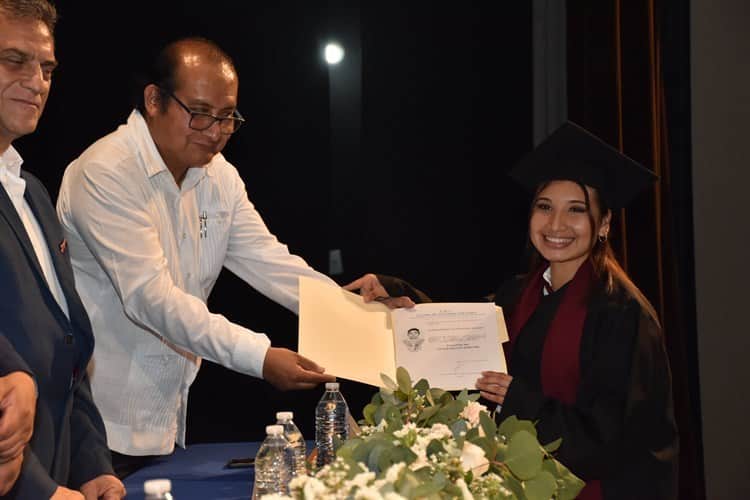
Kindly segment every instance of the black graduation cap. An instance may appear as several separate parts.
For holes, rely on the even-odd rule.
[[[579,182],[597,189],[600,195],[610,208],[621,208],[652,183],[658,177],[652,172],[576,124],[568,121],[550,135],[545,141],[521,159],[508,174],[532,192],[542,183],[554,180],[569,180]]]

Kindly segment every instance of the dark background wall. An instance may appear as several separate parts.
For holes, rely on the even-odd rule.
[[[747,188],[750,181],[748,136],[750,132],[750,102],[747,97],[750,86],[750,66],[746,63],[750,45],[747,23],[750,18],[750,4],[741,0],[691,0],[691,49],[692,175],[694,194],[693,217],[695,236],[695,265],[698,344],[705,467],[706,499],[737,499],[750,497],[750,487],[745,466],[750,449],[750,438],[745,430],[750,401],[741,395],[748,376],[748,356],[750,345],[747,315],[747,284],[750,280],[747,262],[750,228],[744,215],[748,197]]]
[[[57,51],[61,64],[39,132],[17,142],[29,169],[41,177],[55,199],[64,167],[92,142],[117,127],[129,114],[129,76],[159,45],[180,35],[201,35],[215,40],[233,56],[240,74],[240,109],[249,122],[228,145],[225,155],[238,167],[252,199],[275,235],[316,268],[326,272],[330,248],[341,248],[345,273],[334,278],[342,283],[370,271],[404,276],[437,298],[475,298],[490,292],[506,276],[518,270],[524,243],[527,199],[505,176],[506,169],[531,146],[531,7],[524,2],[500,6],[482,1],[441,4],[431,2],[215,1],[149,2],[138,0],[122,3],[69,0],[56,2],[62,16],[57,30]],[[206,362],[190,393],[188,442],[258,439],[277,410],[292,409],[306,437],[312,437],[313,410],[322,390],[281,394],[264,382],[243,376]],[[350,157],[343,171],[332,168],[332,151],[346,146],[332,141],[328,69],[321,60],[321,46],[334,34],[350,27],[358,19],[361,32],[361,154]],[[223,273],[209,302],[210,309],[257,331],[267,332],[275,345],[296,348],[296,316],[257,294],[229,273]],[[374,388],[344,381],[343,390],[356,416],[374,392]]]

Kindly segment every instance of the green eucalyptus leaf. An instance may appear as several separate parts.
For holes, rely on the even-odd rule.
[[[464,479],[467,484],[470,484],[474,479],[474,475],[472,470],[468,470],[464,475]]]
[[[506,436],[509,439],[518,432],[525,431],[535,437],[537,436],[536,428],[531,421],[524,420],[520,420],[515,416],[510,416],[499,425],[498,434]]]
[[[427,498],[432,495],[436,494],[442,490],[445,485],[445,477],[441,475],[436,474],[431,481],[425,482],[423,483],[412,491],[412,498]]]
[[[374,419],[375,414],[378,406],[372,403],[366,405],[363,409],[363,414],[364,420],[367,424],[372,425],[376,425],[377,423]]]
[[[373,416],[373,420],[374,420],[376,425],[380,423],[381,421],[385,419],[385,416],[387,411],[388,405],[384,404],[378,407],[377,407]]]
[[[383,400],[383,405],[397,405],[399,402],[393,392],[389,393],[382,393],[381,391],[381,396]]]
[[[463,420],[458,420],[449,425],[455,440],[460,438],[463,439],[463,436],[467,433],[468,429],[467,423]]]
[[[358,445],[353,448],[351,452],[351,459],[356,463],[361,462],[365,463],[366,462],[371,451],[377,442],[377,440],[373,439],[368,441],[364,441]]]
[[[398,387],[398,385],[387,375],[381,372],[380,376],[385,386],[385,387],[391,391],[395,391]]]
[[[436,454],[445,452],[445,449],[443,445],[439,440],[434,439],[431,440],[426,449],[426,455],[429,457]]]
[[[441,407],[435,406],[429,406],[421,411],[417,418],[417,422],[424,422],[428,420],[432,417],[437,414]]]
[[[391,465],[402,462],[406,464],[407,466],[413,463],[417,458],[417,456],[410,448],[399,447],[395,448],[391,456],[393,460]]]
[[[428,389],[425,394],[426,399],[430,405],[434,407],[436,405],[435,400],[432,395],[432,390],[430,389]]]
[[[347,480],[353,479],[357,474],[368,471],[363,467],[361,463],[347,462],[349,466],[346,476]]]
[[[448,392],[442,389],[438,388],[430,388],[429,391],[430,396],[434,401],[442,403],[443,398],[447,396],[452,399],[452,395]]]
[[[475,427],[470,429],[466,431],[465,438],[467,440],[471,442],[475,441],[474,440],[479,438],[479,428]]]
[[[463,389],[456,398],[458,401],[469,402],[469,397],[467,389]]]
[[[552,453],[558,450],[562,442],[562,438],[559,438],[555,440],[543,446],[543,447],[547,453]]]
[[[497,440],[496,443],[497,446],[496,451],[495,460],[501,462],[505,462],[507,455],[507,444]]]
[[[516,478],[511,475],[504,475],[504,486],[512,492],[517,500],[528,500],[522,483]]]
[[[486,436],[495,436],[497,432],[497,426],[487,413],[483,411],[479,415],[480,421],[480,425],[484,432]]]
[[[497,443],[493,437],[483,436],[485,437],[478,437],[475,439],[466,439],[483,449],[484,453],[488,460],[493,461],[495,458],[497,451]]]
[[[555,478],[553,475],[545,471],[541,471],[537,475],[523,483],[525,492],[529,500],[548,500],[552,498],[556,490],[557,486]]]
[[[395,484],[396,491],[401,495],[407,498],[413,498],[412,492],[424,481],[416,475],[413,471],[405,470],[403,474],[399,478]]]
[[[396,371],[396,378],[398,387],[403,393],[408,394],[412,391],[412,383],[411,378],[407,370],[403,367],[398,367]]]
[[[429,383],[426,379],[422,378],[414,385],[414,389],[417,393],[421,395],[425,395],[429,393],[429,389],[430,389]]]
[[[358,438],[353,438],[346,441],[336,452],[337,456],[344,458],[351,458],[354,452],[364,441]]]
[[[383,403],[383,398],[382,400],[381,394],[382,388],[381,390],[377,392],[372,396],[371,400],[371,404],[373,404],[377,406]]]
[[[393,448],[392,444],[379,443],[373,447],[369,454],[365,463],[370,470],[377,473],[381,472],[380,464],[381,458],[387,461],[389,454]]]
[[[585,485],[583,481],[575,475],[561,463],[553,459],[546,459],[543,463],[543,469],[553,475],[556,479],[557,487],[556,500],[572,500],[576,498]]]
[[[470,401],[475,402],[479,400],[481,396],[482,395],[478,392],[474,393],[469,394],[468,399]]]
[[[443,490],[445,494],[445,498],[452,499],[463,498],[462,491],[460,488],[452,483],[447,483]]]
[[[544,457],[543,450],[534,436],[523,429],[514,434],[509,441],[507,450],[505,463],[516,477],[522,480],[526,480],[532,478],[540,472],[542,468],[542,461]]]
[[[403,428],[403,422],[401,413],[397,407],[393,406],[389,406],[386,410],[384,418],[386,421],[389,430],[394,431]]]
[[[466,403],[462,401],[454,400],[456,401],[451,401],[443,405],[436,415],[431,423],[436,423],[438,422],[447,424],[456,420],[463,409]]]

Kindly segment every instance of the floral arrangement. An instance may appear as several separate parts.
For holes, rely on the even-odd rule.
[[[553,498],[562,500],[575,498],[585,484],[551,455],[561,444],[561,439],[543,446],[538,442],[534,423],[510,417],[498,426],[486,408],[477,402],[478,394],[470,395],[464,390],[456,397],[444,390],[431,388],[424,378],[413,385],[407,370],[398,368],[396,381],[382,375],[384,386],[364,409],[361,433],[343,442],[337,452],[337,459],[310,476],[299,476],[290,482],[290,495],[296,499],[378,499],[455,498],[472,499],[476,498],[546,500]]]

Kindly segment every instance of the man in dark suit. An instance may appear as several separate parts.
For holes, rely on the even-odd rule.
[[[56,11],[46,0],[0,0],[0,185],[0,330],[6,348],[12,348],[11,358],[22,359],[33,376],[38,393],[32,437],[26,446],[22,442],[14,456],[0,458],[0,475],[21,461],[20,474],[6,497],[22,499],[121,499],[125,494],[123,484],[113,475],[102,419],[93,402],[86,370],[93,348],[93,337],[88,317],[76,291],[65,241],[48,194],[37,179],[21,169],[22,159],[11,144],[14,140],[35,130],[49,93],[52,73],[56,65],[53,34]]]

